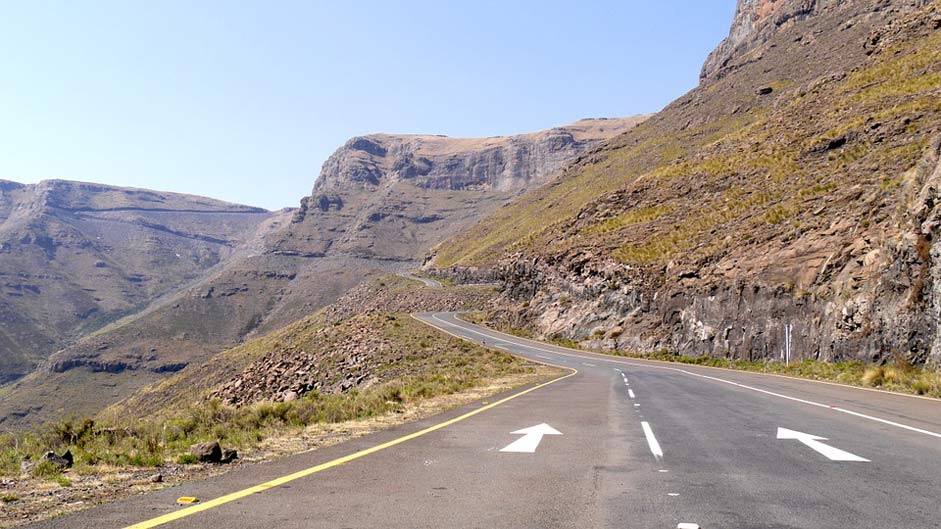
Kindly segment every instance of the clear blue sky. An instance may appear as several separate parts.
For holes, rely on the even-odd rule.
[[[375,1],[333,2],[79,1],[5,1],[0,27],[0,178],[24,182],[60,178],[192,193],[274,209],[297,204],[309,191],[326,157],[351,136],[375,132],[431,133],[455,136],[493,136],[540,130],[586,117],[630,115],[655,111],[696,85],[702,60],[728,32],[735,0],[587,1]]]

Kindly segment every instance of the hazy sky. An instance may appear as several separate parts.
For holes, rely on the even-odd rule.
[[[696,85],[702,60],[727,33],[736,0],[584,1],[383,1],[287,2],[117,1],[55,2],[30,0],[3,2],[0,35],[0,178],[24,182],[60,178],[192,193],[270,208],[293,206],[309,192],[325,158],[351,136],[375,132],[430,133],[457,136],[493,136],[540,130],[586,117],[630,115],[655,111]]]

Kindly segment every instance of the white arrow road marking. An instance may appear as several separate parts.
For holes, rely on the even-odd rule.
[[[663,452],[648,422],[644,421],[641,424],[651,452],[658,462],[663,456]]]
[[[523,437],[504,447],[500,452],[527,453],[534,453],[544,435],[563,435],[562,433],[545,423],[512,432],[513,435],[523,435]]]
[[[922,429],[881,418],[864,414],[829,404],[812,401],[770,391],[724,379],[701,374],[674,367],[661,366],[614,359],[605,359],[609,363],[617,363],[622,365],[667,370],[682,373],[689,376],[696,377],[730,385],[780,398],[845,414],[934,437],[941,438],[941,433]],[[441,319],[435,314],[430,314],[431,319],[436,321],[449,328],[457,329],[466,333],[475,334],[488,339],[492,336]],[[595,358],[578,354],[564,353],[557,350],[551,350],[532,345],[534,341],[519,340],[518,343],[532,350],[539,350],[574,358],[591,359]],[[905,395],[914,398],[922,398],[914,395]],[[854,388],[861,390],[869,390],[869,388]]]
[[[797,440],[833,461],[869,462],[869,460],[820,442],[829,440],[826,438],[778,427],[777,432],[777,439]]]

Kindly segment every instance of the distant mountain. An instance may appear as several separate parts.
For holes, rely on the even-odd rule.
[[[253,236],[256,227],[271,215],[265,210],[192,196],[51,179],[31,186],[0,180],[0,321],[0,383],[23,377],[56,350],[178,288],[220,263]]]
[[[418,262],[427,248],[494,209],[517,194],[540,185],[574,159],[642,122],[646,116],[616,119],[586,119],[571,125],[525,135],[484,138],[451,138],[443,136],[399,135],[382,134],[353,138],[327,160],[310,196],[304,199],[288,233],[305,233],[300,237],[287,235],[271,244],[275,251],[313,255],[335,253]]]
[[[461,266],[496,267],[506,283],[506,322],[593,346],[638,351],[667,350],[753,360],[779,358],[784,348],[785,324],[793,324],[795,355],[800,358],[941,363],[941,247],[937,241],[941,218],[941,19],[940,3],[921,0],[740,0],[729,38],[709,56],[697,87],[642,124],[569,167],[561,175],[435,248],[432,265],[442,268]]]
[[[93,412],[192,363],[198,363],[253,336],[264,334],[305,317],[373,275],[418,266],[430,247],[495,210],[525,190],[540,185],[565,164],[597,148],[605,140],[629,130],[645,117],[583,120],[572,125],[526,135],[478,139],[380,134],[351,139],[328,159],[311,193],[296,210],[260,215],[264,222],[252,225],[253,237],[244,237],[234,253],[197,280],[167,294],[149,306],[52,355],[36,372],[16,383],[0,397],[0,414],[5,424],[28,422],[69,413]]]

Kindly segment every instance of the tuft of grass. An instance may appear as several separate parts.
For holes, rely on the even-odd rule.
[[[865,369],[858,381],[864,386],[887,389],[889,390],[910,392],[919,395],[941,397],[941,372],[916,368],[902,362],[896,361],[895,363],[883,366],[871,366]]]
[[[764,216],[765,221],[770,224],[778,224],[792,218],[794,212],[784,205],[777,205],[765,211]]]
[[[877,366],[866,369],[861,379],[861,380],[864,385],[874,387],[882,385],[885,379],[885,369],[881,366]]]
[[[72,483],[69,479],[62,475],[60,469],[47,460],[43,460],[34,466],[31,472],[33,476],[58,483],[61,487],[71,487]]]
[[[1,496],[0,497],[0,502],[6,503],[10,503],[15,502],[19,500],[19,497],[15,495],[9,494],[5,494]]]
[[[197,457],[194,454],[184,453],[179,455],[177,459],[177,463],[183,465],[191,464],[195,464],[199,462]]]
[[[586,234],[605,233],[636,225],[641,223],[653,221],[667,214],[672,211],[672,207],[665,205],[657,205],[633,210],[626,213],[607,220],[599,224],[593,225],[584,230]]]
[[[59,475],[60,471],[57,467],[47,460],[43,460],[34,466],[31,472],[33,476],[48,479],[52,479]]]

